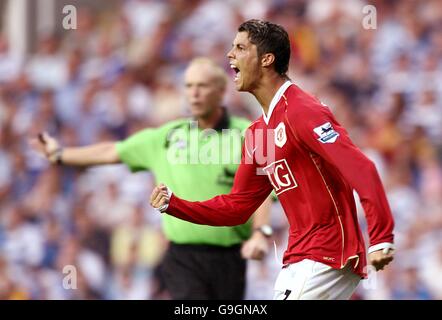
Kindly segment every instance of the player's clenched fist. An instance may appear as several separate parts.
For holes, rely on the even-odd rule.
[[[170,197],[167,186],[163,185],[165,184],[160,184],[160,185],[154,188],[151,195],[150,199],[150,203],[152,207],[161,211],[162,212],[166,209],[169,203]]]
[[[393,252],[393,250],[383,249],[385,250],[380,250],[373,252],[368,255],[371,266],[372,265],[375,267],[376,271],[383,270],[385,266],[389,264],[393,259],[394,250]]]

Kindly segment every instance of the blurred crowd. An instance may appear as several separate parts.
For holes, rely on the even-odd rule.
[[[147,199],[154,184],[154,177],[148,173],[131,174],[122,164],[86,169],[51,166],[29,147],[29,140],[44,130],[61,139],[64,145],[84,145],[102,141],[119,140],[144,127],[155,126],[188,114],[182,91],[182,73],[188,62],[196,56],[205,55],[216,60],[230,72],[226,56],[239,24],[248,18],[264,18],[283,25],[288,30],[292,44],[292,56],[289,75],[294,82],[317,96],[332,109],[338,119],[347,129],[352,139],[376,164],[380,172],[396,222],[396,259],[384,272],[373,274],[358,287],[353,299],[442,299],[442,2],[438,0],[378,0],[369,2],[376,8],[376,29],[364,27],[364,0],[168,0],[129,0],[117,2],[117,7],[95,11],[86,7],[77,7],[77,30],[39,34],[35,50],[22,58],[10,52],[10,41],[0,29],[0,299],[168,299],[157,269],[167,243],[161,231],[160,215],[150,209]],[[274,245],[264,262],[248,262],[247,299],[270,299],[286,242],[287,224],[280,205],[274,203],[272,221],[275,230]],[[232,113],[252,119],[260,115],[260,107],[250,94],[237,94],[230,83],[225,103]],[[365,231],[366,225],[363,209],[359,206],[360,223]]]

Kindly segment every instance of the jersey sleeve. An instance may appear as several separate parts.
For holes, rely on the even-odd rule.
[[[226,195],[220,195],[206,201],[198,202],[192,202],[181,199],[172,194],[166,213],[181,219],[189,221],[197,224],[201,224],[217,226],[233,226],[245,223],[264,201],[273,189],[266,175],[261,175],[257,174],[257,166],[251,161],[245,161],[246,157],[243,146],[242,160],[235,175],[234,182],[231,192]]]
[[[158,145],[160,139],[159,135],[160,135],[159,129],[148,128],[138,132],[124,140],[117,143],[116,148],[121,161],[127,165],[133,173],[134,172],[151,169],[154,163]]]
[[[328,108],[318,102],[309,102],[308,105],[303,106],[302,111],[298,114],[290,119],[292,129],[296,132],[297,138],[309,149],[320,156],[337,169],[351,187],[357,191],[364,209],[368,227],[368,231],[370,239],[370,247],[382,243],[393,243],[393,234],[394,222],[382,183],[374,163],[365,156],[352,142],[347,132],[336,120]]]

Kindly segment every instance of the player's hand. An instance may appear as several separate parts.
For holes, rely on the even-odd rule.
[[[57,154],[61,149],[59,142],[54,138],[47,133],[48,132],[43,132],[38,135],[38,137],[31,139],[30,144],[32,148],[53,163],[57,161]]]
[[[374,266],[376,270],[376,271],[383,270],[386,265],[387,265],[393,260],[394,250],[393,250],[383,249],[385,250],[380,250],[372,252],[368,256],[370,264]]]
[[[260,232],[254,232],[251,237],[251,238],[244,242],[241,249],[241,254],[244,259],[262,260],[267,253],[269,249],[268,239]]]
[[[161,208],[165,206],[169,203],[170,199],[167,186],[163,185],[165,184],[160,184],[160,185],[154,188],[151,194],[150,200],[150,204],[153,208],[158,209],[162,212]]]

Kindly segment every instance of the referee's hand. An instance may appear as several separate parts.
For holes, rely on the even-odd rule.
[[[60,148],[60,145],[58,141],[47,133],[48,132],[44,132],[39,134],[38,133],[38,137],[31,139],[30,144],[32,148],[44,157],[50,161],[53,162],[55,161],[55,157],[56,153]]]
[[[154,208],[159,210],[163,212],[162,208],[165,208],[169,204],[170,198],[168,191],[168,187],[163,184],[160,184],[160,185],[154,188],[151,194],[150,201],[150,205]]]
[[[268,243],[268,239],[260,232],[254,232],[248,240],[243,243],[241,250],[241,254],[244,259],[262,260],[268,252],[269,247]]]

